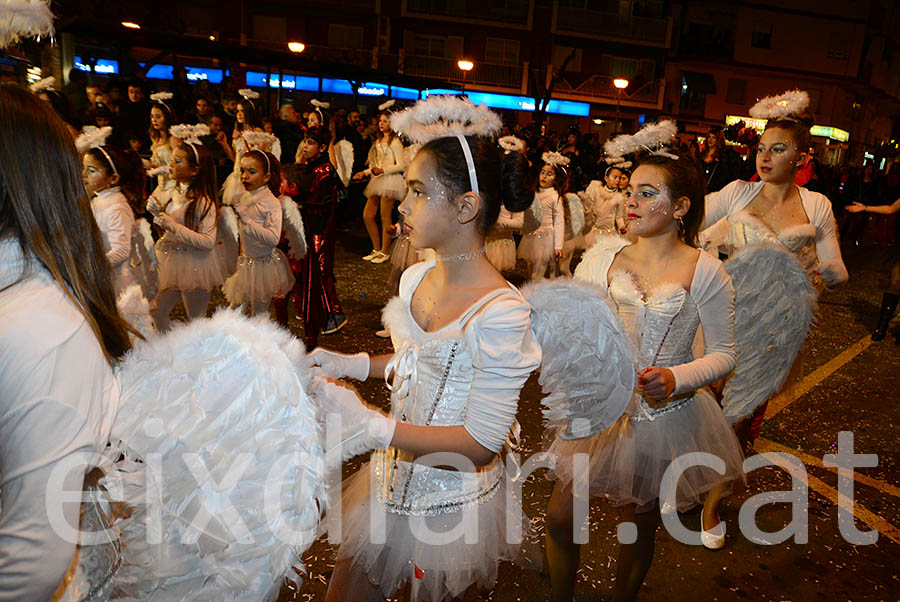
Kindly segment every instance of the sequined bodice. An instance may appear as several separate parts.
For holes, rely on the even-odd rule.
[[[613,270],[609,277],[609,294],[616,306],[617,312],[639,351],[638,368],[642,369],[649,366],[669,367],[688,363],[694,360],[692,345],[700,323],[700,317],[695,303],[689,292],[676,283],[665,283],[655,288],[645,299],[637,287],[633,276],[625,270]],[[663,411],[670,411],[690,400],[689,396],[662,404],[649,404],[636,392],[635,401],[642,408],[635,418],[649,418]]]
[[[765,221],[745,210],[728,218],[729,224],[728,233],[725,240],[725,247],[729,255],[748,245],[766,241],[777,242],[788,248],[797,258],[801,266],[811,280],[815,280],[814,270],[818,262],[815,243],[816,239],[816,228],[811,224],[803,224],[789,227],[776,233]]]

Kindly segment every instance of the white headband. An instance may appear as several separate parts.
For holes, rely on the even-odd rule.
[[[465,158],[468,171],[471,190],[476,194],[480,194],[474,162],[470,147],[465,137],[459,133],[454,134],[460,142]]]
[[[114,175],[119,175],[115,164],[111,157],[103,147],[104,146],[98,146],[97,149],[101,152],[108,162],[112,169]]]
[[[189,142],[185,141],[185,142],[192,150],[196,160],[198,167],[200,162],[199,159],[199,154],[195,146],[192,142]]]

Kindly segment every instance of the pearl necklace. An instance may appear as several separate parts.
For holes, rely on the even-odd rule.
[[[486,253],[486,249],[484,246],[474,251],[448,256],[444,256],[436,255],[436,261],[441,262],[461,262],[468,261]]]

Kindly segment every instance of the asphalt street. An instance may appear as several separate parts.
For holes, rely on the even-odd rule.
[[[818,319],[802,352],[803,377],[789,394],[771,401],[755,454],[785,453],[798,459],[793,481],[787,470],[772,465],[750,472],[746,490],[724,501],[721,514],[728,526],[727,546],[718,552],[677,542],[661,527],[657,535],[656,557],[638,600],[880,601],[900,600],[900,442],[897,425],[900,421],[900,347],[895,342],[900,333],[899,319],[885,341],[874,343],[868,337],[877,317],[883,287],[888,279],[890,249],[865,241],[844,251],[851,277],[848,285],[820,296]],[[361,225],[340,234],[336,265],[338,290],[350,321],[342,331],[320,339],[320,344],[342,352],[390,352],[390,340],[376,338],[382,308],[388,300],[387,280],[390,264],[374,265],[360,259],[370,248]],[[807,542],[791,538],[772,546],[754,542],[738,529],[738,511],[749,498],[763,492],[792,490],[792,483],[802,502],[795,507],[802,521],[808,521]],[[576,594],[577,600],[608,601],[614,581],[618,511],[598,501],[591,506],[589,541],[584,547]],[[546,571],[502,563],[497,584],[491,591],[469,590],[465,600],[549,600],[550,584]],[[337,548],[320,539],[303,556],[308,572],[300,589],[285,585],[280,600],[323,600]],[[853,483],[853,500],[838,494],[838,469],[824,465],[823,456],[837,452],[839,432],[851,431],[855,454],[877,454],[877,464],[848,471],[845,484]],[[534,375],[523,390],[519,418],[523,428],[522,456],[541,450],[540,388]],[[544,514],[552,485],[540,469],[530,476],[523,489],[524,507],[536,530],[534,542],[540,555],[544,529]],[[783,502],[762,505],[754,517],[759,529],[773,534],[792,522],[794,506]],[[853,513],[856,530],[877,532],[877,542],[866,545],[852,545],[840,534],[839,507]],[[368,402],[387,408],[388,394],[382,383],[364,383],[360,388]],[[699,510],[680,515],[685,527],[699,529]],[[509,279],[518,285],[525,278],[524,264]],[[344,475],[351,474],[359,464],[359,459],[344,466]],[[303,327],[292,315],[291,330],[300,335]]]

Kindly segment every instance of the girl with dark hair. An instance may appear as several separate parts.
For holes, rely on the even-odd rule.
[[[619,188],[619,183],[624,172],[623,168],[615,165],[611,165],[606,168],[603,181],[595,180],[591,182],[583,194],[586,219],[590,225],[590,229],[585,235],[585,247],[589,249],[600,237],[622,231],[616,221],[624,202],[624,195]]]
[[[110,145],[102,145],[88,150],[83,157],[82,181],[90,198],[92,212],[103,236],[107,259],[112,267],[116,293],[120,294],[135,281],[130,264],[132,253],[132,232],[135,222],[133,207],[142,205],[144,201],[144,173],[140,158],[131,151],[122,151]]]
[[[378,138],[371,146],[367,162],[368,168],[354,175],[353,180],[361,180],[367,177],[371,178],[364,191],[367,200],[363,214],[363,218],[374,249],[362,259],[378,264],[388,261],[390,257],[388,253],[391,239],[392,213],[395,202],[402,199],[406,191],[402,174],[407,169],[407,157],[400,139],[391,128],[389,113],[382,111],[378,116]],[[375,221],[380,211],[381,230]]]
[[[734,318],[734,289],[721,261],[696,248],[697,231],[703,215],[704,181],[699,166],[689,156],[677,157],[663,150],[640,161],[631,179],[625,204],[629,233],[635,237],[634,243],[617,236],[600,237],[575,270],[575,278],[598,285],[608,292],[617,313],[639,348],[638,388],[625,415],[600,434],[579,439],[555,439],[548,450],[557,455],[556,481],[548,509],[547,553],[554,600],[572,600],[579,561],[579,545],[574,542],[574,496],[579,490],[622,508],[623,520],[636,524],[636,537],[620,542],[613,601],[634,600],[652,562],[660,512],[683,511],[701,502],[705,493],[721,482],[732,481],[742,475],[742,455],[736,438],[707,386],[730,372],[735,367]],[[713,453],[724,461],[724,476],[704,467],[692,467],[683,473],[673,492],[662,491],[662,475],[676,458],[692,452]],[[691,343],[702,324],[705,346],[704,356],[694,360]],[[573,458],[577,453],[589,456],[586,474],[575,469]]]
[[[4,597],[17,600],[49,600],[71,566],[76,544],[61,535],[43,503],[53,484],[67,491],[80,491],[89,470],[78,458],[99,453],[106,445],[119,395],[112,368],[130,349],[129,327],[116,309],[116,297],[102,236],[92,216],[81,179],[79,159],[68,128],[50,107],[26,90],[10,85],[0,85],[0,316],[0,466],[2,496],[0,518],[0,584]],[[65,525],[79,525],[80,503],[64,503],[60,507]],[[56,468],[71,467],[58,482],[51,479]]]
[[[241,169],[241,159],[249,150],[256,149],[270,153],[279,161],[281,156],[281,149],[279,139],[273,135],[265,133],[262,128],[262,122],[257,105],[259,94],[251,89],[240,89],[242,99],[237,105],[235,113],[235,123],[232,141],[234,152],[234,167],[222,186],[221,191],[222,204],[232,206],[238,204],[244,195],[245,189],[242,184]]]
[[[246,193],[234,207],[240,226],[240,254],[237,265],[237,271],[225,282],[224,293],[232,307],[246,306],[251,316],[267,313],[273,297],[287,295],[295,282],[287,257],[277,246],[280,240],[282,229],[282,206],[277,196],[281,185],[280,164],[272,154],[261,150],[255,149],[245,153],[240,162],[241,182]]]
[[[159,92],[150,95],[153,102],[150,111],[150,127],[149,131],[151,156],[147,167],[151,169],[161,168],[169,166],[172,162],[174,146],[180,141],[170,135],[169,128],[177,123],[177,119],[171,105],[172,92]],[[162,187],[167,191],[172,189],[175,185],[175,179],[171,174],[159,173],[157,179],[157,185]]]
[[[208,150],[198,143],[181,142],[174,152],[169,174],[177,184],[170,191],[157,187],[148,200],[147,208],[155,217],[154,222],[166,231],[156,244],[156,252],[159,264],[159,291],[151,312],[159,332],[170,328],[170,313],[179,299],[183,301],[188,320],[206,315],[211,290],[225,281],[225,269],[215,251],[217,228],[217,200],[214,162]]]
[[[352,391],[334,386],[334,409],[342,414],[345,457],[374,450],[370,460],[345,485],[342,507],[344,537],[326,597],[327,601],[382,600],[409,582],[413,599],[437,601],[462,596],[471,585],[491,586],[497,578],[498,560],[516,557],[520,545],[509,543],[505,533],[507,496],[500,455],[515,419],[521,387],[540,361],[540,349],[530,335],[530,306],[485,258],[484,241],[503,207],[512,212],[523,211],[534,198],[524,182],[526,163],[518,153],[505,154],[487,137],[500,130],[500,119],[483,107],[475,107],[463,100],[436,97],[392,116],[392,126],[416,143],[425,143],[411,163],[407,175],[408,193],[399,207],[413,246],[434,249],[437,259],[414,264],[403,274],[399,293],[384,310],[384,322],[391,332],[396,353],[371,357],[365,353],[349,356],[318,348],[309,355],[327,377],[387,378],[393,395],[391,417],[366,407]],[[478,532],[478,543],[466,543],[462,537],[447,542],[446,530],[462,521]],[[441,463],[425,465],[416,458],[443,451]],[[465,464],[471,477],[460,479],[460,472],[440,466]],[[462,121],[456,129],[447,124]]]
[[[567,186],[567,175],[564,168],[568,163],[568,159],[554,152],[546,152],[542,157],[544,162],[538,175],[535,186],[537,190],[530,208],[525,215],[522,238],[517,249],[518,257],[525,259],[528,264],[531,280],[543,278],[551,261],[557,261],[562,257],[565,232],[565,225],[563,199]]]

